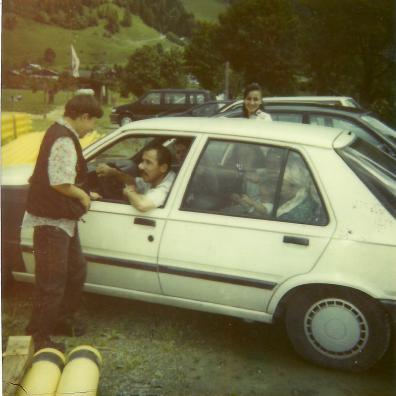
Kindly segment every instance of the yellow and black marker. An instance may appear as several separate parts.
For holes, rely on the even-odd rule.
[[[33,355],[30,368],[28,369],[16,394],[16,396],[39,395],[54,396],[61,377],[62,370],[65,364],[65,356],[58,350],[51,348],[45,348],[38,351]]]
[[[84,345],[75,348],[68,354],[66,363],[56,392],[56,396],[63,396],[67,393],[67,396],[80,396],[84,393],[84,396],[95,396],[97,393],[102,362],[102,358],[98,350],[90,346]]]

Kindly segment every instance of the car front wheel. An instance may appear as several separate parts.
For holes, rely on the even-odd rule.
[[[123,116],[120,121],[120,126],[123,126],[133,121],[133,119],[129,116]]]
[[[377,302],[362,294],[354,291],[334,288],[327,290],[322,288],[303,292],[291,298],[286,310],[286,326],[288,335],[296,351],[304,358],[319,365],[332,368],[358,372],[368,369],[381,359],[388,347],[390,338],[390,325],[386,314],[382,308]]]

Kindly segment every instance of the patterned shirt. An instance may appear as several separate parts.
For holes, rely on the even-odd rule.
[[[51,149],[48,164],[48,172],[50,185],[71,184],[75,184],[76,175],[77,153],[72,139],[68,137],[61,137],[56,140]],[[66,219],[54,219],[32,215],[31,213],[25,212],[22,227],[32,227],[44,225],[58,227],[65,231],[70,237],[74,236],[76,224],[76,220]],[[62,118],[57,121],[58,124],[67,128],[78,137],[77,132]]]

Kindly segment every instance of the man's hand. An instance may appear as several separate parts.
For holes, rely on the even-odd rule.
[[[241,200],[241,204],[247,207],[254,206],[255,202],[248,196],[249,195],[243,194]]]
[[[109,176],[113,174],[115,169],[104,163],[100,163],[96,168],[96,172],[99,177],[104,177]]]
[[[84,206],[85,210],[88,211],[90,207],[91,203],[91,199],[90,199],[89,195],[84,192],[82,192],[79,198],[80,203]]]
[[[126,185],[123,190],[123,195],[128,198],[129,198],[130,193],[132,192],[136,192],[136,188],[135,185]]]
[[[95,192],[90,192],[90,199],[93,200],[98,200],[104,198],[101,195]]]

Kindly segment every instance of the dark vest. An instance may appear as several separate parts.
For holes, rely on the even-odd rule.
[[[75,184],[82,188],[87,175],[87,168],[79,140],[74,133],[64,126],[54,123],[46,132],[41,144],[36,164],[32,175],[29,181],[30,185],[27,202],[27,212],[37,216],[55,219],[65,218],[75,220],[79,219],[85,212],[84,208],[78,200],[73,198],[68,197],[58,192],[50,186],[48,171],[48,165],[51,149],[56,140],[61,137],[68,137],[72,139],[74,144],[77,155],[76,174],[76,180]]]

